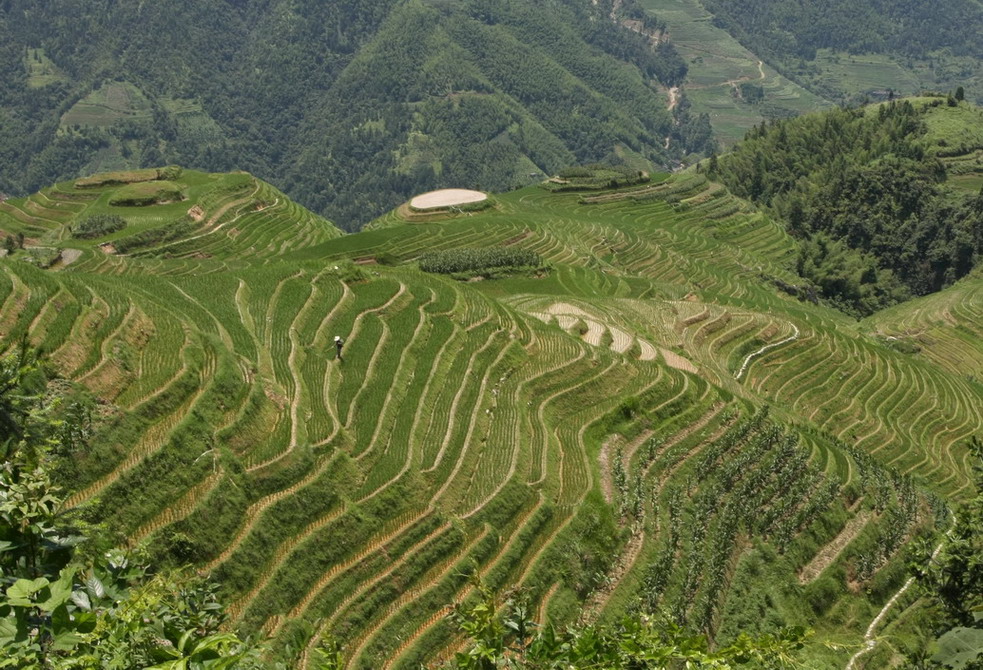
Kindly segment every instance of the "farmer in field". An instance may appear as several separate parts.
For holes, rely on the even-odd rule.
[[[336,335],[334,338],[334,342],[336,347],[336,360],[343,361],[342,352],[344,341],[341,337]]]

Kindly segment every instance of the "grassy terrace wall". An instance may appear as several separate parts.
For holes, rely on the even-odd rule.
[[[100,398],[96,439],[63,469],[71,508],[118,529],[121,545],[145,544],[163,561],[190,562],[221,580],[236,625],[275,636],[283,652],[303,667],[324,635],[346,640],[345,656],[351,668],[405,668],[452,653],[461,643],[444,617],[449,604],[471,595],[464,573],[473,564],[493,586],[523,585],[540,619],[615,618],[631,607],[661,608],[726,640],[737,631],[805,620],[814,622],[822,641],[853,643],[903,578],[902,541],[932,528],[938,507],[927,491],[957,498],[967,491],[964,441],[983,427],[981,387],[946,361],[977,359],[971,340],[939,326],[938,347],[912,355],[873,335],[949,308],[968,324],[979,313],[971,286],[936,306],[864,325],[777,291],[773,279],[795,284],[789,263],[794,247],[782,230],[709,182],[685,176],[624,190],[592,203],[574,195],[528,189],[497,197],[498,208],[444,223],[418,223],[341,237],[267,185],[239,175],[209,179],[189,175],[190,231],[119,257],[89,248],[63,272],[42,272],[14,259],[0,262],[0,336],[5,347],[25,336],[47,352],[59,371]],[[467,283],[405,267],[357,266],[350,261],[387,254],[398,263],[432,250],[503,247],[535,252],[554,268],[549,275]],[[23,201],[4,202],[0,228],[32,231],[55,246],[68,244],[65,227],[83,212],[99,212],[104,193],[62,185]],[[539,319],[557,302],[582,310],[607,336]],[[807,652],[818,667],[843,663],[850,652],[819,644]],[[345,337],[344,361],[334,361],[334,335]],[[145,220],[134,233],[158,227]]]

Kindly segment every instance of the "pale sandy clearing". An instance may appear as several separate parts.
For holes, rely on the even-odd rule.
[[[573,315],[581,317],[591,317],[588,313],[577,307],[568,303],[559,302],[553,304],[545,311],[550,314],[560,314]]]
[[[82,255],[82,251],[78,249],[63,249],[61,253],[61,258],[63,265],[67,266],[76,261]]]
[[[666,349],[660,347],[660,351],[667,365],[676,369],[692,373],[698,373],[697,368],[689,360]]]
[[[644,360],[648,361],[655,360],[658,356],[657,351],[649,342],[639,339],[638,342],[640,346],[640,360]]]
[[[557,315],[540,312],[534,312],[529,314],[547,324],[555,319],[558,326],[564,330],[568,331],[576,324],[577,319],[571,316],[565,315]]]
[[[612,342],[610,348],[617,353],[625,353],[632,345],[632,337],[627,333],[615,327],[609,327],[612,337]]]
[[[806,584],[818,578],[824,570],[832,564],[849,543],[853,541],[861,532],[871,516],[869,512],[862,512],[849,520],[839,534],[828,544],[823,547],[809,563],[799,572],[799,580],[801,584]]]
[[[411,208],[423,210],[477,203],[486,200],[488,196],[484,192],[462,189],[445,189],[426,193],[415,197],[410,201]]]
[[[568,331],[576,324],[577,320],[576,318],[571,316],[565,315],[557,315],[556,318],[558,324],[563,330]]]
[[[585,320],[588,330],[583,339],[589,344],[596,346],[601,346],[602,339],[606,328],[598,322],[591,320]]]

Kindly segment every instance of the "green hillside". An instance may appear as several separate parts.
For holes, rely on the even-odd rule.
[[[310,208],[351,230],[420,192],[449,184],[500,191],[529,184],[572,164],[615,158],[645,167],[709,148],[709,127],[696,115],[672,115],[664,88],[681,82],[687,67],[670,43],[657,43],[623,25],[624,16],[637,14],[632,3],[562,1],[548,5],[469,0],[393,2],[223,2],[213,0],[154,6],[134,2],[52,5],[16,1],[0,5],[0,69],[5,85],[0,98],[0,191],[21,196],[52,183],[98,172],[173,163],[217,172],[245,165]]]
[[[360,234],[347,235],[246,173],[214,174],[169,168],[96,175],[0,203],[0,228],[15,250],[0,262],[0,340],[6,350],[22,340],[44,352],[56,372],[85,392],[93,417],[92,436],[80,450],[58,457],[54,474],[67,491],[62,517],[101,524],[122,548],[142,548],[157,566],[192,564],[217,581],[238,631],[269,636],[281,661],[312,668],[321,640],[339,640],[345,668],[404,668],[448,658],[466,643],[447,616],[453,604],[477,599],[471,568],[493,589],[522,587],[537,622],[616,621],[626,612],[659,612],[724,646],[741,632],[770,633],[784,625],[809,624],[815,631],[796,661],[803,667],[840,668],[861,647],[865,630],[907,580],[905,546],[917,537],[934,538],[947,522],[947,506],[972,495],[969,441],[983,432],[978,272],[937,293],[857,321],[831,308],[796,297],[807,281],[795,273],[801,243],[773,218],[695,170],[673,176],[587,167],[532,187],[495,195],[488,208],[421,212],[399,206]],[[862,659],[868,668],[900,666],[907,648],[927,643],[916,631],[925,603],[911,590],[892,604],[874,630],[896,630]],[[345,337],[344,360],[335,360],[334,335]],[[945,160],[965,165],[974,155],[969,148]],[[929,124],[937,145],[946,124]],[[157,204],[130,205],[135,195]]]
[[[342,235],[331,223],[290,201],[283,193],[246,173],[210,174],[170,167],[104,173],[47,188],[29,197],[0,201],[0,227],[9,238],[20,237],[25,243],[23,251],[8,252],[42,267],[63,267],[78,263],[100,268],[123,268],[121,256],[155,258],[219,258],[255,262],[268,261],[288,250],[306,247]]]
[[[933,96],[806,116],[757,128],[730,155],[707,163],[707,170],[735,192],[769,209],[803,244],[797,260],[797,271],[816,285],[818,294],[845,310],[864,315],[911,297],[938,291],[970,273],[983,249],[983,192],[972,188],[980,175],[979,153],[983,148],[983,114],[980,109],[951,97]]]
[[[756,0],[740,3],[704,0],[703,4],[712,15],[715,25],[727,31],[753,52],[801,86],[824,98],[841,101],[862,99],[867,96],[882,100],[891,92],[902,95],[916,94],[924,90],[953,90],[963,85],[974,100],[980,101],[981,64],[979,43],[972,38],[983,26],[983,7],[973,0],[957,0],[938,5],[908,0],[878,0],[862,3],[834,0],[827,2],[806,1],[793,4],[770,0]]]
[[[502,191],[528,185],[572,165],[601,161],[649,170],[689,164],[721,147],[730,147],[762,120],[782,119],[844,103],[962,88],[969,99],[979,99],[979,53],[973,38],[983,16],[974,0],[946,4],[942,13],[905,0],[882,0],[870,7],[842,2],[785,4],[764,0],[740,4],[693,0],[558,0],[547,5],[496,0],[356,0],[346,3],[183,0],[166,8],[136,2],[42,3],[13,0],[0,5],[0,192],[21,197],[54,183],[96,173],[173,163],[217,173],[245,166],[301,204],[353,231],[415,194],[444,186]]]

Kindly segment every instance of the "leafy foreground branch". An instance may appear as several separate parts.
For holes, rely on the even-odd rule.
[[[475,579],[473,583],[480,598],[472,605],[456,605],[452,618],[472,643],[470,651],[457,654],[451,666],[463,670],[490,670],[504,668],[531,670],[567,670],[592,668],[646,670],[678,668],[710,668],[723,669],[739,667],[766,668],[796,667],[795,652],[801,649],[808,632],[800,627],[786,628],[775,634],[752,637],[742,634],[729,646],[711,651],[706,636],[694,635],[668,620],[645,615],[624,618],[618,626],[606,627],[597,625],[568,628],[559,633],[551,624],[541,628],[531,620],[529,606],[510,596],[500,603],[492,591]]]
[[[968,445],[973,461],[973,474],[977,495],[954,512],[952,526],[940,548],[934,551],[928,539],[921,539],[914,547],[913,571],[932,607],[930,624],[940,635],[934,645],[925,645],[914,653],[911,660],[921,662],[914,667],[951,668],[958,670],[983,670],[983,440],[973,437]],[[924,659],[933,648],[935,653],[924,663]]]
[[[86,528],[61,512],[64,497],[51,478],[58,461],[89,438],[87,414],[59,395],[47,393],[48,374],[34,353],[24,346],[0,359],[0,446],[3,460],[0,464],[0,668],[116,669],[131,668],[223,670],[229,668],[270,667],[261,660],[262,648],[223,629],[226,614],[215,596],[215,587],[187,570],[154,572],[134,555],[110,549],[97,528]]]

